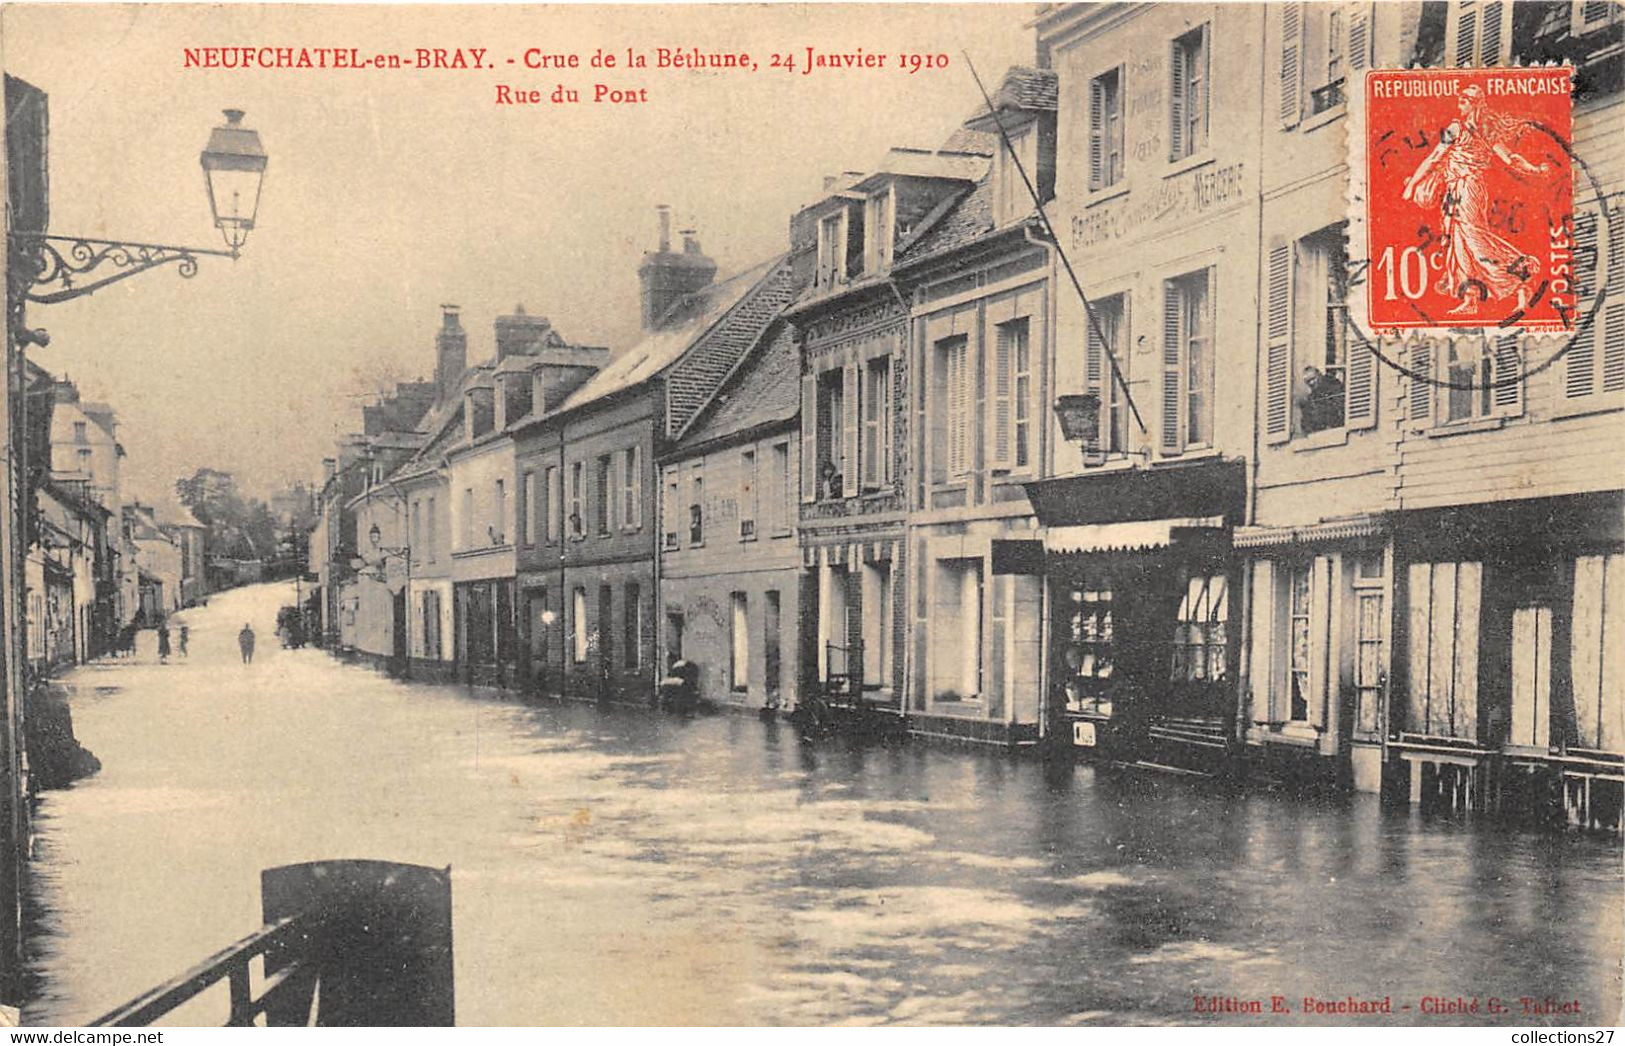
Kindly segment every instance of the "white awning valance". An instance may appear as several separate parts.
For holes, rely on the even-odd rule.
[[[1276,527],[1260,526],[1238,527],[1233,536],[1233,544],[1239,548],[1266,548],[1320,542],[1348,540],[1381,536],[1386,532],[1383,520],[1375,517],[1362,517],[1352,519],[1332,521],[1294,527]]]
[[[1172,544],[1175,529],[1202,528],[1216,529],[1223,526],[1223,517],[1178,518],[1052,527],[1045,534],[1046,551],[1062,553],[1083,552],[1125,551],[1167,547]]]

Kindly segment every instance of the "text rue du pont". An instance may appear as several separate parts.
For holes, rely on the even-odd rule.
[[[761,61],[747,52],[708,51],[695,47],[658,47],[648,51],[627,48],[623,55],[600,47],[588,56],[573,52],[555,53],[538,48],[527,49],[521,58],[525,68],[535,70],[651,70],[736,70],[754,74],[762,69]],[[871,52],[861,47],[851,51],[836,51],[805,46],[789,51],[769,54],[766,69],[807,76],[818,71],[893,70],[906,74],[946,68],[949,62],[947,54]],[[635,104],[649,101],[647,86],[600,82],[582,90],[560,83],[550,88],[508,84],[495,85],[495,105],[573,104],[589,100],[594,103]]]

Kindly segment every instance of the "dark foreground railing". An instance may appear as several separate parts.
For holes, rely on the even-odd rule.
[[[184,973],[100,1017],[94,1025],[147,1025],[159,1020],[224,980],[230,989],[226,1026],[451,1026],[455,1019],[449,871],[389,862],[348,860],[319,862],[268,869],[261,874],[263,926]]]

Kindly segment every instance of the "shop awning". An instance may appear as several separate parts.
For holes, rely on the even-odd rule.
[[[1183,517],[1115,523],[1070,525],[1049,528],[1044,537],[1046,550],[1053,553],[1128,551],[1169,547],[1183,533],[1221,529],[1224,524],[1223,517]]]
[[[1157,522],[1196,517],[1223,517],[1232,522],[1240,520],[1246,497],[1246,471],[1244,462],[1212,458],[1189,462],[1174,462],[1108,471],[1089,471],[1076,475],[1022,483],[1040,524],[1050,528],[1095,524]]]
[[[1360,517],[1292,527],[1249,526],[1236,528],[1232,539],[1236,548],[1269,548],[1323,542],[1350,540],[1382,536],[1387,531],[1383,520],[1377,517]]]

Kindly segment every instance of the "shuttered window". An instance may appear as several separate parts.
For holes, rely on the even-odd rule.
[[[1291,435],[1291,303],[1293,250],[1289,244],[1277,243],[1270,247],[1267,264],[1266,309],[1266,361],[1265,420],[1266,436],[1270,442],[1282,442]]]
[[[1210,289],[1211,270],[1205,269],[1165,282],[1164,315],[1161,440],[1165,454],[1175,454],[1188,447],[1211,445],[1213,435],[1213,384],[1214,380],[1213,305]]]
[[[1457,0],[1451,6],[1446,25],[1446,56],[1458,68],[1505,65],[1509,59],[1512,37],[1513,4],[1507,0]]]
[[[1107,453],[1120,453],[1126,448],[1126,406],[1121,383],[1126,380],[1129,358],[1124,342],[1127,330],[1128,294],[1124,293],[1095,300],[1091,303],[1085,367],[1085,388],[1099,397],[1101,420],[1100,448]],[[1123,372],[1120,380],[1113,375],[1112,359]]]
[[[1576,304],[1571,318],[1577,329],[1564,358],[1564,397],[1575,398],[1601,393],[1616,394],[1625,391],[1625,294],[1616,293],[1625,283],[1625,211],[1617,207],[1607,214],[1606,249],[1601,245],[1602,224],[1596,211],[1585,211],[1575,216],[1572,252]],[[1609,291],[1601,309],[1597,309],[1598,272],[1605,250],[1609,260],[1605,283]]]
[[[1282,28],[1282,43],[1279,76],[1279,120],[1283,128],[1296,127],[1301,115],[1302,56],[1305,3],[1293,1],[1281,6]]]
[[[862,391],[862,419],[863,437],[861,454],[864,490],[880,489],[891,482],[892,432],[892,397],[890,356],[882,356],[868,361],[864,369],[864,387]]]
[[[1122,179],[1124,170],[1123,69],[1119,67],[1093,77],[1089,87],[1090,123],[1089,186],[1091,190],[1101,190],[1117,185]]]
[[[1209,116],[1209,26],[1205,24],[1175,39],[1172,44],[1170,58],[1171,75],[1170,92],[1170,159],[1177,161],[1201,152],[1208,146]]]
[[[970,444],[972,430],[974,394],[968,362],[969,338],[959,334],[938,347],[939,362],[943,369],[946,398],[944,405],[946,412],[946,463],[949,476],[961,476],[969,471],[971,459]]]
[[[621,461],[622,505],[621,525],[629,529],[641,528],[642,521],[642,488],[640,447],[634,446],[623,451]]]
[[[997,467],[1023,469],[1030,464],[1032,375],[1031,369],[1030,320],[1026,316],[996,325],[993,334],[993,418],[992,462]]]

